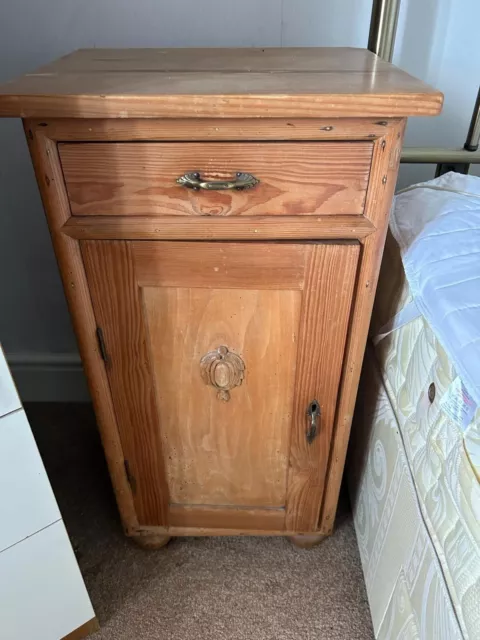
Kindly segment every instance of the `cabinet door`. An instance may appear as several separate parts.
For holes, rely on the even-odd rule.
[[[143,526],[167,526],[279,531],[313,531],[317,527],[359,252],[359,244],[305,243],[114,241],[83,241],[82,251],[96,316],[104,338],[110,387],[139,522]]]

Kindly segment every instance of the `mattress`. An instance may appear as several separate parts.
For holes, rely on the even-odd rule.
[[[479,451],[480,413],[478,409],[466,430],[449,416],[448,403],[458,377],[456,369],[424,317],[420,316],[403,324],[377,342],[373,349],[380,380],[378,385],[383,389],[392,413],[390,427],[397,432],[419,511],[447,591],[448,599],[464,638],[475,639],[480,637],[480,478]],[[380,278],[372,325],[372,335],[378,334],[386,324],[411,302],[412,296],[405,276],[398,246],[390,234],[387,243]],[[397,531],[389,534],[397,537],[397,545],[400,549],[405,543],[403,527],[408,527],[406,518]],[[396,589],[405,594],[408,590],[408,577],[404,575]],[[413,618],[421,617],[417,607],[412,606]],[[451,637],[447,635],[418,635],[427,638]]]
[[[455,366],[470,406],[480,405],[480,178],[450,172],[438,178],[403,189],[395,198],[390,225],[401,252],[403,265],[416,306],[426,319]],[[454,404],[448,408],[453,412]]]
[[[441,566],[424,520],[395,414],[381,377],[374,355],[367,351],[351,439],[347,471],[355,526],[376,640],[460,640],[464,638],[450,597]]]

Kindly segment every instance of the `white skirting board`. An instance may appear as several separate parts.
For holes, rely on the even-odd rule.
[[[22,402],[86,402],[90,401],[85,377],[79,355],[75,353],[62,353],[58,354],[46,353],[7,353],[6,356]]]

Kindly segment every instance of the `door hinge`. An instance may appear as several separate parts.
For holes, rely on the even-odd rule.
[[[133,494],[136,490],[136,482],[135,478],[131,472],[129,465],[128,460],[125,459],[124,462],[125,473]]]
[[[101,356],[105,363],[108,363],[109,360],[107,352],[104,338],[102,329],[99,327],[96,328],[96,333],[99,351]]]

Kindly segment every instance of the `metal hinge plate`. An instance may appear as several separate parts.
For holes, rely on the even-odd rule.
[[[131,472],[128,460],[125,459],[124,462],[125,473],[133,494],[136,490],[136,482],[135,478]]]
[[[102,329],[99,327],[97,327],[96,332],[97,339],[99,351],[101,356],[105,363],[108,363],[109,360],[107,352],[104,338]]]

